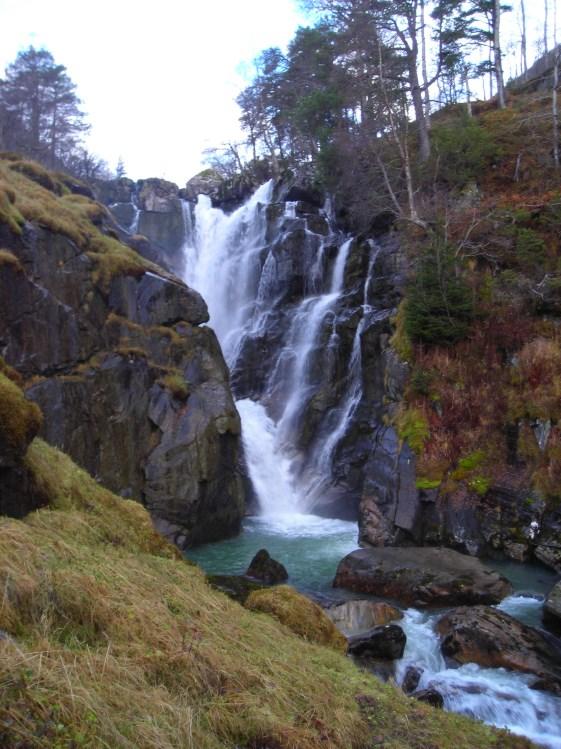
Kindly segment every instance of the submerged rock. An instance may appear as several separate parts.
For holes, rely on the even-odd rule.
[[[257,591],[250,594],[245,603],[246,608],[256,611],[260,611],[271,615],[295,633],[307,640],[331,647],[342,652],[347,650],[347,640],[338,630],[324,612],[322,608],[289,586],[283,585]]]
[[[561,648],[553,642],[554,638],[549,638],[537,630],[522,623],[502,611],[485,606],[459,607],[449,612],[438,621],[437,630],[442,637],[441,648],[444,655],[460,663],[476,663],[484,667],[495,668],[503,667],[512,670],[535,675],[539,678],[538,688],[547,688],[561,695]]]
[[[346,636],[358,634],[377,626],[382,626],[403,617],[402,611],[385,602],[378,602],[367,600],[355,600],[329,606],[325,609],[325,613]]]
[[[371,548],[357,550],[346,556],[339,564],[333,586],[395,599],[408,605],[421,606],[445,606],[462,604],[497,603],[512,591],[512,587],[508,580],[498,573],[488,569],[478,560],[448,549],[436,548],[408,547],[404,548]]]
[[[403,630],[398,625],[392,624],[374,628],[361,634],[350,637],[349,640],[348,652],[352,655],[359,657],[377,658],[394,660],[402,657],[406,643],[406,636]]]
[[[279,562],[275,560],[271,557],[266,549],[261,549],[256,553],[249,566],[246,572],[246,576],[263,582],[267,584],[274,584],[286,581],[289,577],[285,567]]]

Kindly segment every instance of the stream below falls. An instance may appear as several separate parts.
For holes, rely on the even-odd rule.
[[[533,677],[501,669],[486,669],[472,663],[456,668],[448,668],[440,651],[439,639],[433,627],[443,611],[422,611],[411,608],[404,611],[404,619],[398,623],[406,632],[407,642],[403,658],[395,662],[395,677],[398,684],[402,682],[408,667],[413,665],[424,669],[418,689],[435,688],[443,695],[445,709],[464,714],[524,736],[549,749],[561,749],[561,698],[528,688]],[[289,574],[288,584],[323,602],[364,598],[368,596],[330,587],[338,564],[346,554],[357,548],[357,523],[301,514],[280,515],[254,516],[246,519],[243,533],[234,538],[189,550],[188,557],[210,574],[244,574],[255,552],[266,547],[271,556],[284,564]],[[506,562],[487,561],[488,565],[508,577],[513,584],[515,592],[500,603],[500,609],[531,626],[540,626],[544,594],[551,588],[557,577],[552,571],[540,566]]]

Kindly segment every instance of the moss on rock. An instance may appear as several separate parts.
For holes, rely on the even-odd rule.
[[[244,605],[251,610],[263,612],[271,615],[295,633],[309,641],[325,645],[340,651],[345,652],[347,648],[346,638],[342,635],[322,609],[316,604],[289,586],[283,585],[256,591],[250,593]]]
[[[22,455],[29,443],[38,432],[42,422],[42,415],[38,406],[25,398],[20,388],[2,372],[0,367],[0,458],[2,451],[2,445],[6,446],[12,455]]]

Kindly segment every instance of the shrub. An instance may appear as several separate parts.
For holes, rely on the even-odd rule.
[[[498,147],[490,133],[481,127],[476,120],[465,115],[459,120],[449,124],[435,125],[432,130],[433,151],[435,156],[435,168],[437,172],[437,179],[445,182],[449,185],[459,188],[463,187],[471,181],[477,180],[492,160],[498,157],[499,153]]]
[[[402,441],[407,441],[411,449],[418,455],[422,452],[424,445],[430,434],[428,422],[423,412],[415,408],[409,408],[401,410],[396,419],[396,424],[398,435]]]
[[[436,243],[431,250],[425,252],[420,258],[415,276],[407,289],[404,314],[404,325],[406,333],[414,341],[431,345],[450,345],[466,337],[471,323],[475,316],[473,294],[454,260],[452,250],[449,246]]]

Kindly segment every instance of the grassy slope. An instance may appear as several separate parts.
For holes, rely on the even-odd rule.
[[[207,586],[202,571],[179,558],[177,552],[153,531],[147,513],[136,502],[119,499],[100,486],[62,454],[36,438],[29,449],[27,463],[51,499],[51,507],[31,514],[25,521],[0,520],[0,584],[4,592],[0,609],[0,628],[10,635],[0,640],[0,746],[11,747],[197,747],[250,747],[295,748],[372,746],[372,735],[385,747],[521,747],[530,745],[456,715],[441,713],[407,698],[396,690],[359,671],[348,659],[333,650],[304,642],[268,616],[253,614]]]

